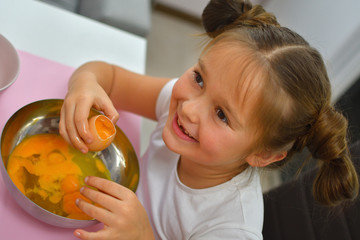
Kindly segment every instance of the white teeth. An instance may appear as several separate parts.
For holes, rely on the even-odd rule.
[[[189,133],[188,131],[184,129],[182,125],[180,124],[179,119],[177,119],[177,123],[180,129],[187,135],[192,138],[193,138]]]

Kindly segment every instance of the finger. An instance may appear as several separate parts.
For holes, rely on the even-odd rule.
[[[64,105],[63,105],[60,112],[59,130],[59,134],[70,144],[72,144],[69,137],[67,132],[66,130],[65,113],[65,109]]]
[[[79,198],[76,201],[77,206],[85,213],[89,216],[94,218],[99,221],[107,225],[111,224],[114,220],[114,215],[109,211],[103,208],[98,207]]]
[[[90,110],[92,106],[92,102],[90,101],[82,100],[84,101],[80,101],[76,107],[75,112],[74,121],[78,132],[80,137],[87,143],[91,143],[93,139],[91,134],[89,130],[88,119]]]
[[[77,238],[85,240],[90,240],[105,239],[109,239],[110,235],[105,229],[102,229],[96,232],[88,232],[82,229],[76,229],[74,232],[74,234]]]
[[[105,193],[98,191],[92,189],[87,187],[82,187],[80,190],[81,194],[82,194],[87,198],[100,205],[112,212],[117,212],[115,211],[119,209],[119,202],[121,203],[119,199]]]
[[[70,104],[65,101],[64,102],[60,112],[59,132],[62,137],[70,144],[75,147],[80,148],[76,146],[76,143],[80,141],[79,140],[77,135],[77,131],[71,130],[74,128],[70,127],[74,124],[72,123],[74,108],[73,104]],[[75,136],[71,136],[75,133]]]
[[[118,120],[119,118],[119,114],[117,110],[114,106],[110,100],[108,102],[104,104],[103,108],[103,112],[115,125]]]
[[[119,114],[117,110],[114,106],[111,100],[105,91],[102,88],[102,93],[103,93],[102,97],[98,97],[96,102],[99,104],[94,104],[94,106],[93,107],[98,110],[103,112],[105,116],[106,116],[115,124],[119,117]]]
[[[119,184],[109,180],[102,178],[93,176],[89,176],[85,178],[85,183],[90,186],[92,186],[101,191],[109,195],[121,200],[124,200],[129,198],[129,194],[134,194],[131,190]]]
[[[89,150],[88,149],[86,145],[80,137],[77,130],[75,123],[74,116],[76,108],[74,104],[66,102],[65,100],[63,108],[64,109],[63,113],[62,113],[64,117],[63,116],[66,131],[67,133],[67,140],[76,148],[80,150],[84,153],[85,153]]]

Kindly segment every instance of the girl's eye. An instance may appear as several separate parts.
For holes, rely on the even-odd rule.
[[[216,110],[217,117],[222,121],[227,124],[229,124],[228,120],[225,114],[222,109],[218,108]]]
[[[194,74],[193,74],[195,82],[202,88],[204,87],[204,83],[202,77],[198,72],[194,71]]]

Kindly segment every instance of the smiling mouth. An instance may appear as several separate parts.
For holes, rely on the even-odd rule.
[[[180,130],[186,135],[192,139],[196,141],[198,140],[196,139],[192,136],[191,137],[191,133],[190,135],[189,132],[180,124],[179,117],[177,120],[177,124]]]

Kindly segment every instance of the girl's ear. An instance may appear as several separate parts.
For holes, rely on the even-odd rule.
[[[260,153],[256,153],[249,155],[246,159],[247,163],[251,166],[256,167],[264,167],[274,162],[280,161],[284,159],[287,155],[287,151],[281,152],[272,152],[268,150],[267,150]]]

